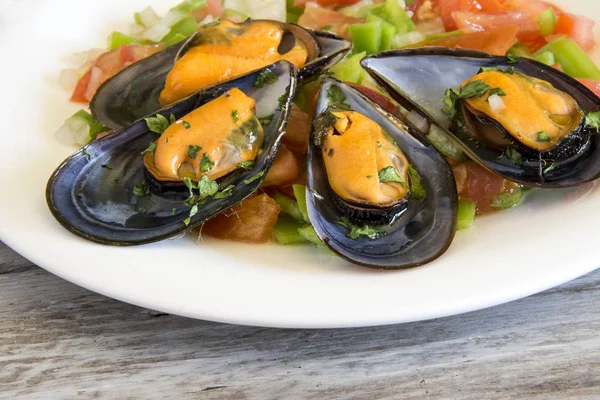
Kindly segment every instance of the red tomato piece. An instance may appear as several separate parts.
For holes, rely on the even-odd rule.
[[[88,101],[85,95],[91,76],[91,68],[78,81],[70,100],[74,102],[87,103]]]
[[[586,17],[573,15],[571,14],[563,13],[558,16],[554,34],[559,35],[563,34],[568,35],[586,52],[591,50],[594,46],[594,34],[593,30],[595,25],[594,21]]]
[[[478,214],[485,214],[494,211],[491,205],[493,198],[497,195],[505,191],[506,185],[505,179],[489,171],[473,161],[466,161],[467,175],[464,185],[464,189],[463,196],[476,202]]]
[[[519,30],[517,35],[520,40],[535,40],[540,37],[540,33],[537,24],[534,23],[529,13],[522,11],[508,11],[510,12],[489,13],[453,12],[452,16],[458,28],[465,32],[474,32],[487,31],[494,28],[509,26],[517,26]]]
[[[321,7],[313,3],[308,3],[305,9],[305,11],[300,18],[298,23],[302,26],[311,29],[318,30],[325,26],[330,26],[329,31],[342,37],[349,39],[349,34],[348,27],[352,24],[361,22],[364,20],[356,18],[349,17],[335,11]]]
[[[262,184],[262,187],[275,186],[281,186],[291,184],[297,177],[301,169],[301,166],[298,160],[292,152],[286,146],[282,144],[279,149],[271,167],[268,172]]]
[[[578,81],[584,85],[593,92],[599,97],[600,97],[600,82],[588,79],[578,79]]]

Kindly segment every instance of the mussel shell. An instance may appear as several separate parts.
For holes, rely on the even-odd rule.
[[[100,86],[90,104],[90,108],[94,118],[106,126],[116,129],[126,126],[143,117],[163,108],[158,99],[164,87],[168,73],[173,67],[176,57],[192,45],[195,37],[193,35],[188,41],[183,41],[134,64],[126,68]],[[351,48],[351,43],[330,33],[319,31],[312,32],[294,24],[285,24],[289,30],[305,40],[311,39],[314,43],[311,52],[315,58],[298,71],[299,85],[313,78],[318,75],[341,59]]]
[[[171,114],[180,118],[232,88],[238,88],[257,101],[257,115],[261,117],[274,114],[272,122],[264,128],[265,139],[264,150],[257,160],[254,168],[250,171],[240,170],[225,177],[219,182],[221,190],[230,185],[236,186],[231,195],[222,199],[211,199],[201,207],[188,226],[183,221],[189,216],[190,208],[184,204],[183,197],[166,196],[162,193],[139,197],[134,195],[134,187],[145,179],[142,152],[158,136],[149,130],[146,121],[142,119],[86,146],[63,162],[49,179],[46,191],[47,203],[55,218],[69,231],[91,241],[112,245],[136,245],[154,242],[175,236],[200,224],[245,199],[259,187],[275,156],[286,127],[297,82],[295,67],[285,60],[267,67],[280,78],[274,83],[257,89],[254,85],[260,70],[202,90],[161,110],[160,114],[168,118]],[[248,184],[244,182],[261,173],[262,177]],[[279,102],[280,97],[286,100]]]
[[[353,88],[330,78],[324,84],[319,95],[316,112],[320,115],[328,106],[328,89],[334,85],[339,87],[346,97],[344,101],[351,109],[371,118],[391,135],[410,162],[420,174],[427,196],[420,202],[410,199],[401,212],[385,224],[376,225],[377,229],[382,229],[387,233],[372,240],[366,238],[352,239],[347,236],[348,229],[336,223],[344,217],[356,218],[355,210],[346,210],[339,206],[339,202],[329,184],[320,149],[314,142],[316,133],[313,129],[308,157],[308,171],[307,202],[309,217],[317,234],[330,249],[341,257],[353,263],[377,269],[398,269],[418,266],[434,260],[446,251],[455,234],[458,202],[455,182],[450,168],[446,160],[422,137]]]
[[[375,80],[396,100],[405,108],[418,113],[432,124],[439,126],[458,143],[469,157],[486,168],[511,181],[529,186],[551,188],[576,186],[600,178],[600,135],[580,135],[588,140],[576,151],[562,153],[567,155],[564,159],[556,162],[546,159],[544,153],[538,153],[538,157],[527,158],[521,163],[516,163],[500,150],[490,148],[477,141],[465,137],[453,126],[450,117],[442,112],[444,93],[448,88],[461,86],[462,82],[478,73],[480,67],[499,67],[503,69],[513,67],[518,72],[547,81],[558,89],[570,94],[584,111],[600,111],[600,99],[578,81],[559,71],[533,60],[523,58],[514,63],[506,57],[499,57],[476,51],[429,47],[419,49],[392,51],[364,59],[362,65]]]

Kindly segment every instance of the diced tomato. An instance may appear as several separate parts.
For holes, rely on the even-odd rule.
[[[476,202],[478,214],[485,214],[494,211],[491,205],[493,198],[497,195],[506,191],[508,187],[514,185],[507,181],[503,178],[489,171],[473,161],[468,161],[461,165],[466,165],[466,178],[460,174],[464,174],[464,170],[455,166],[452,171],[458,171],[459,175],[460,179],[457,179],[457,187],[460,182],[462,186],[460,194],[462,198],[467,198]]]
[[[87,73],[82,76],[77,83],[70,100],[74,102],[87,103],[88,101],[85,95],[91,76],[91,68]]]
[[[293,153],[283,143],[278,150],[277,154],[262,184],[262,187],[287,185],[294,181],[300,172],[301,166],[298,160]]]
[[[533,22],[537,24],[539,19],[539,16],[551,6],[543,1],[535,0],[507,0],[504,4],[507,10],[516,11],[523,11],[528,12]]]
[[[578,81],[584,85],[593,92],[599,97],[600,97],[600,82],[588,79],[578,79]]]
[[[449,31],[455,30],[457,27],[456,23],[452,15],[453,13],[461,10],[461,0],[439,0],[439,9],[440,15],[444,22],[445,27]]]
[[[291,111],[286,131],[286,132],[282,140],[282,142],[291,150],[305,155],[308,149],[308,144],[311,127],[311,119],[309,115],[300,110],[297,106],[293,105]]]
[[[469,12],[479,12],[492,13],[505,11],[506,7],[501,0],[461,0],[461,10]]]
[[[121,46],[118,48],[101,54],[92,64],[89,70],[80,78],[72,95],[71,100],[77,102],[90,102],[97,90],[105,81],[118,73],[124,68],[161,50],[164,45],[133,45],[131,46]]]
[[[306,6],[305,11],[300,18],[298,23],[302,26],[311,29],[318,30],[325,26],[330,26],[329,31],[342,37],[350,39],[348,28],[351,24],[362,22],[363,20],[347,16],[329,9],[321,7],[314,3],[307,3]]]
[[[472,32],[489,31],[490,29],[507,26],[515,26],[519,27],[517,37],[522,40],[528,41],[535,40],[541,36],[537,24],[534,23],[529,13],[522,11],[509,11],[511,12],[488,13],[454,12],[452,16],[458,28],[464,32]]]
[[[202,228],[202,232],[219,239],[251,243],[267,243],[272,237],[272,233],[281,209],[279,205],[272,198],[265,194],[262,194],[245,200],[239,204],[206,222]]]
[[[590,50],[594,47],[594,34],[593,30],[595,25],[595,21],[583,16],[576,16],[571,14],[563,13],[558,15],[554,34],[559,35],[568,35],[586,52]]]
[[[207,0],[207,2],[206,9],[208,13],[214,17],[219,17],[223,16],[224,10],[223,3],[222,5],[222,0]]]
[[[425,46],[438,46],[452,48],[452,49],[459,48],[477,50],[500,56],[505,55],[510,48],[517,42],[516,36],[519,29],[517,26],[505,26],[482,32],[477,32],[423,42],[409,47],[413,48]]]

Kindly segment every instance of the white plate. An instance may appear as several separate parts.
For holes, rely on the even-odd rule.
[[[46,181],[56,166],[75,149],[56,143],[53,133],[78,107],[67,102],[68,94],[58,86],[57,77],[72,53],[103,45],[108,32],[117,29],[126,30],[134,12],[150,4],[163,13],[170,2],[155,0],[105,0],[98,2],[71,0],[17,0],[0,6],[1,110],[0,236],[1,240],[38,265],[74,283],[114,298],[146,307],[195,318],[233,323],[280,327],[352,327],[406,322],[450,315],[500,304],[547,289],[594,270],[600,263],[597,227],[600,223],[600,191],[595,184],[573,190],[533,193],[522,207],[477,220],[475,229],[459,232],[448,252],[435,262],[413,270],[389,272],[374,271],[349,265],[310,246],[291,247],[242,245],[211,240],[196,245],[189,237],[135,248],[116,248],[97,245],[76,237],[59,226],[46,207],[44,196]],[[600,8],[594,0],[579,0],[568,5],[570,10],[600,20]]]

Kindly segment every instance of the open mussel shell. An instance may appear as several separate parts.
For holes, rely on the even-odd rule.
[[[428,122],[422,133],[426,135],[433,125],[440,128],[461,146],[466,155],[486,168],[511,181],[533,187],[554,188],[576,186],[597,179],[600,175],[600,136],[583,131],[584,143],[575,149],[564,149],[568,156],[558,161],[543,153],[514,157],[502,150],[473,139],[477,134],[466,136],[457,130],[450,117],[441,110],[445,107],[443,99],[447,89],[460,87],[465,80],[477,74],[482,67],[514,68],[516,72],[546,81],[575,99],[581,109],[587,111],[600,111],[600,99],[578,81],[555,69],[529,59],[513,60],[471,50],[454,50],[443,48],[420,48],[422,49],[391,51],[363,59],[362,65],[377,82],[396,100],[409,111],[417,113]]]
[[[133,64],[105,82],[97,91],[90,105],[93,116],[104,125],[113,129],[117,129],[128,125],[142,117],[155,112],[164,107],[159,102],[159,96],[164,87],[168,73],[173,68],[175,60],[194,46],[195,35],[186,40],[181,42],[138,62]],[[275,21],[271,21],[285,26],[285,30],[293,35],[296,40],[303,40],[309,52],[309,61],[298,73],[299,85],[317,76],[336,63],[352,48],[351,43],[330,33],[319,31],[313,32],[294,24],[285,24]]]
[[[339,200],[329,184],[321,149],[314,143],[318,131],[313,128],[308,158],[307,206],[310,220],[322,241],[336,254],[353,263],[377,269],[398,269],[418,266],[434,260],[447,250],[455,234],[458,202],[455,182],[450,168],[446,160],[418,134],[351,87],[330,78],[323,85],[318,100],[316,114],[328,112],[330,87],[337,86],[345,96],[344,102],[350,109],[366,116],[375,122],[388,133],[402,151],[412,166],[419,172],[426,195],[420,202],[410,198],[403,209],[398,211],[385,222],[366,222],[371,226],[386,233],[374,239],[363,237],[351,239],[347,228],[338,223],[345,218],[354,218],[354,223],[360,225],[353,210],[349,210],[339,206]]]
[[[172,114],[178,119],[235,87],[256,100],[256,115],[260,118],[273,115],[272,121],[264,127],[264,140],[263,149],[251,170],[240,169],[218,180],[221,190],[231,185],[235,186],[230,195],[222,199],[209,198],[187,226],[184,222],[190,215],[190,207],[184,204],[185,197],[158,192],[143,196],[134,195],[135,187],[145,180],[146,176],[141,153],[159,136],[150,131],[144,118],[87,146],[63,162],[49,179],[46,192],[47,203],[55,218],[69,231],[91,241],[112,245],[136,245],[154,242],[175,236],[200,224],[243,200],[258,189],[275,156],[286,127],[296,86],[296,68],[285,60],[266,67],[278,77],[276,82],[257,88],[255,82],[261,70],[204,89],[159,111],[168,120]]]

